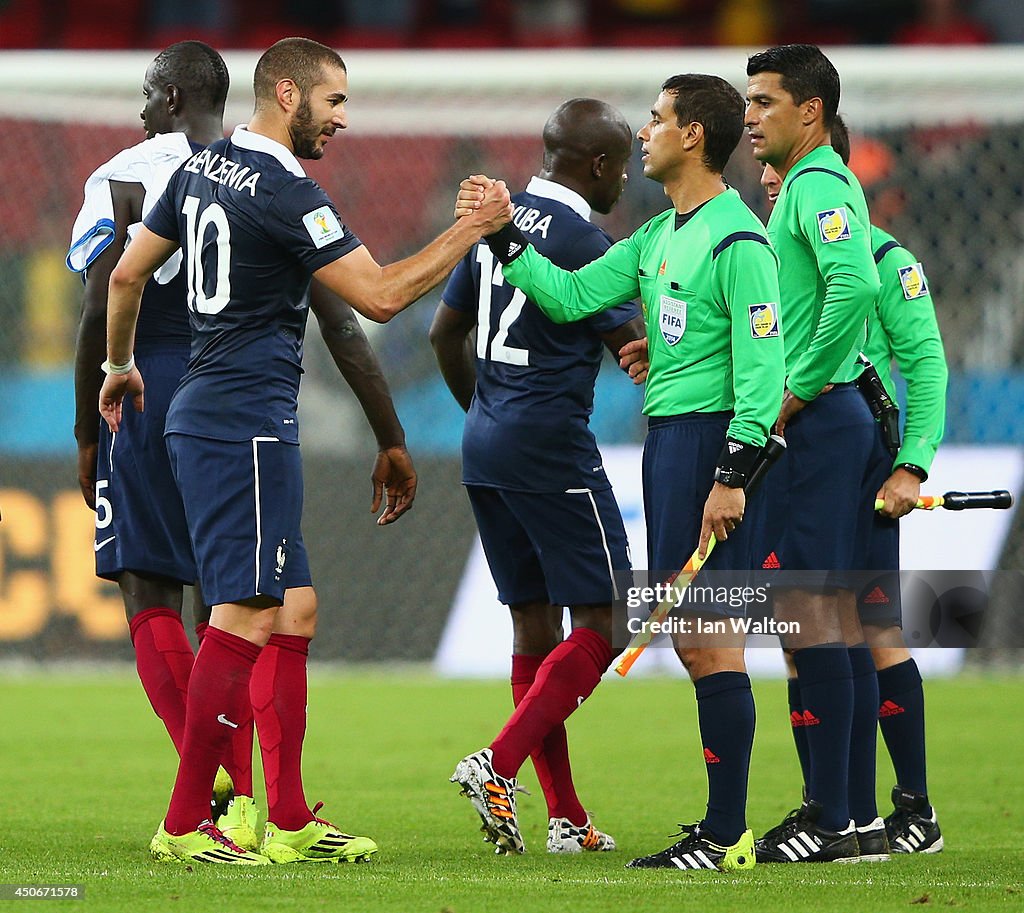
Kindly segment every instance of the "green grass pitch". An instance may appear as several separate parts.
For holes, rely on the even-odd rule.
[[[85,900],[47,902],[83,911],[374,911],[485,913],[665,911],[772,911],[1017,910],[1024,908],[1024,863],[1021,835],[1024,678],[965,678],[927,683],[931,788],[948,848],[938,856],[895,859],[886,864],[759,867],[742,877],[712,873],[636,872],[622,868],[628,858],[665,847],[677,821],[696,820],[703,810],[704,776],[691,686],[681,681],[654,679],[606,682],[569,723],[579,793],[600,826],[615,835],[621,849],[610,854],[550,858],[544,851],[545,807],[530,765],[522,778],[533,797],[521,797],[520,816],[529,851],[524,857],[494,857],[481,839],[473,810],[447,779],[458,758],[488,743],[510,708],[505,683],[448,682],[402,672],[312,673],[304,773],[308,798],[326,801],[324,813],[342,827],[375,837],[382,850],[371,865],[276,866],[259,872],[155,864],[148,859],[147,842],[164,812],[177,758],[132,674],[6,674],[0,685],[0,883],[84,883]],[[798,778],[782,682],[759,682],[755,687],[759,720],[750,790],[749,820],[756,833],[777,822],[799,799]],[[879,808],[887,809],[892,770],[880,755]]]

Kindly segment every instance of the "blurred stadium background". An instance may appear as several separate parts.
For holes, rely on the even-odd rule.
[[[948,0],[593,0],[333,0],[149,0],[0,0],[0,435],[0,659],[130,659],[118,591],[92,577],[91,517],[78,494],[74,470],[72,359],[82,284],[63,266],[71,227],[87,174],[117,151],[140,140],[141,81],[155,50],[184,37],[202,38],[225,52],[232,78],[227,125],[246,121],[251,107],[251,76],[259,49],[288,34],[306,34],[340,49],[351,71],[350,130],[310,171],[336,200],[343,217],[383,263],[411,253],[449,224],[454,189],[465,174],[481,170],[520,189],[540,165],[540,130],[548,113],[565,98],[589,94],[617,104],[638,129],[665,76],[686,70],[720,73],[742,87],[747,50],[783,40],[825,43],[844,80],[842,110],[855,134],[852,164],[868,191],[874,218],[923,260],[935,299],[951,368],[946,442],[997,451],[996,475],[960,479],[963,488],[999,487],[1018,477],[1024,445],[1024,112],[1018,93],[1024,74],[1024,7],[1002,0],[953,3]],[[441,287],[388,326],[369,330],[388,373],[422,483],[415,511],[394,527],[378,531],[367,513],[373,438],[314,330],[310,330],[300,411],[307,481],[305,530],[323,609],[315,655],[322,660],[432,660],[472,553],[475,529],[458,480],[461,415],[438,376],[426,334]],[[600,379],[594,425],[600,443],[636,446],[644,434],[639,395],[608,363]],[[637,160],[623,202],[602,224],[619,238],[665,207],[660,187],[644,180]],[[1018,605],[1004,597],[975,661],[1014,658],[999,646],[1022,631]],[[1024,554],[1024,530],[1017,520],[1001,530],[977,568],[1020,570]],[[726,174],[749,203],[767,218],[755,163],[742,144]],[[941,536],[960,536],[951,516]]]

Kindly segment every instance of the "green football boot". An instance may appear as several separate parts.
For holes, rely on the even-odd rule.
[[[200,862],[218,864],[250,865],[265,865],[270,861],[263,856],[241,848],[223,834],[211,821],[207,820],[201,823],[195,831],[179,836],[169,834],[161,823],[150,844],[151,855],[158,861],[177,862]]]
[[[315,817],[323,803],[319,803],[313,809],[314,819],[302,828],[295,831],[284,830],[268,820],[260,852],[273,863],[319,862],[366,862],[379,850],[376,843],[370,838],[345,834],[328,821]]]
[[[218,818],[224,814],[234,793],[233,780],[223,766],[219,765],[213,786],[211,802],[211,818],[216,822]]]
[[[256,852],[259,845],[259,837],[256,829],[257,825],[258,810],[254,799],[248,796],[236,795],[229,802],[223,815],[216,820],[217,827],[225,836],[242,849]]]

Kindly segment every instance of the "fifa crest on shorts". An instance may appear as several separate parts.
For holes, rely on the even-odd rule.
[[[769,303],[754,304],[749,306],[749,317],[752,337],[756,339],[775,337],[779,335],[777,312],[777,305],[773,302]]]
[[[687,302],[664,295],[660,299],[660,318],[659,323],[661,332],[664,339],[669,346],[675,346],[685,333]]]
[[[921,262],[917,262],[911,265],[898,269],[898,274],[903,291],[906,300],[913,300],[929,294],[927,282]]]
[[[821,239],[823,243],[830,243],[850,239],[851,233],[847,211],[844,206],[837,209],[818,212],[817,217]]]

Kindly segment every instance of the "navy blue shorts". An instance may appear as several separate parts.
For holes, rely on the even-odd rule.
[[[882,627],[900,626],[902,619],[901,592],[899,574],[899,520],[883,517],[879,512],[873,512],[862,543],[863,557],[860,565],[864,571],[856,587],[859,615],[862,623]],[[877,423],[874,447],[871,455],[867,496],[872,500],[891,473],[893,459],[883,442],[880,427]]]
[[[717,412],[650,418],[643,454],[643,497],[647,531],[649,584],[660,583],[682,568],[698,545],[705,503],[714,483],[714,473],[725,439],[731,413]],[[750,581],[748,573],[754,565],[754,544],[759,538],[763,512],[763,497],[757,492],[746,504],[743,521],[724,542],[718,543],[697,580],[708,585],[717,583],[731,587],[747,585]],[[700,605],[701,614],[744,616],[745,608],[724,602],[707,602]],[[743,572],[727,574],[714,572]]]
[[[582,489],[550,493],[532,493],[474,485],[466,485],[485,553],[501,601],[507,605],[543,601],[558,606],[595,605],[611,604],[631,572],[627,541],[619,509],[611,489],[596,490]]]
[[[788,449],[765,477],[765,535],[757,547],[758,567],[780,568],[784,573],[777,582],[779,586],[849,588],[856,586],[850,572],[865,566],[864,532],[872,523],[876,476],[872,475],[872,454],[878,434],[876,424],[863,397],[853,384],[837,384],[829,393],[820,395],[789,422],[784,431]]]
[[[302,471],[299,446],[263,436],[246,442],[226,442],[172,432],[165,437],[175,478],[181,493],[205,602],[210,605],[238,602],[265,595],[281,603],[285,589],[310,584],[308,563],[300,529],[303,494]]]
[[[189,356],[188,346],[136,353],[136,361],[145,381],[145,412],[139,413],[126,401],[120,430],[115,436],[101,420],[97,459],[95,560],[97,576],[116,580],[123,571],[157,575],[191,586],[197,575],[183,505],[171,468],[164,440],[164,427],[168,404],[186,368]]]

